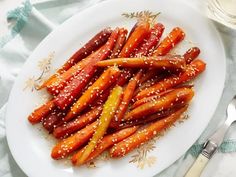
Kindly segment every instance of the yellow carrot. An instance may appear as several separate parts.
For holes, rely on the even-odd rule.
[[[99,142],[106,132],[106,131],[115,112],[116,111],[121,99],[122,91],[122,87],[118,86],[116,86],[112,91],[110,95],[104,105],[103,110],[99,119],[99,125],[98,125],[94,134],[87,146],[86,146],[84,151],[81,156],[78,160],[76,164],[76,165],[80,165],[84,163],[95,148],[98,142]]]

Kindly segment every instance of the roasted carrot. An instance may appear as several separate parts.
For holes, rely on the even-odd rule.
[[[165,27],[164,26],[164,25],[160,23],[155,23],[157,24],[154,24],[153,28],[150,29],[150,34],[148,38],[141,44],[135,52],[134,56],[138,57],[139,56],[151,56],[153,52],[161,37]]]
[[[146,89],[152,86],[166,77],[170,75],[169,74],[168,72],[158,71],[154,70],[156,69],[152,69],[150,70],[149,70],[145,73],[149,76],[144,76],[141,80],[139,86],[136,90],[135,89],[134,96],[135,96],[141,91]],[[152,72],[153,71],[155,72]],[[148,78],[149,77],[151,78]],[[146,80],[147,79],[149,80]]]
[[[197,47],[193,47],[189,49],[188,49],[183,56],[185,59],[187,64],[191,63],[195,58],[197,58],[200,53],[200,49]]]
[[[131,109],[131,110],[134,109],[139,106],[145,104],[145,103],[153,101],[159,98],[165,94],[171,92],[169,91],[173,91],[173,89],[169,89],[169,90],[164,91],[151,96],[145,97],[139,100],[138,100],[132,104]]]
[[[84,115],[79,116],[75,119],[60,126],[54,129],[53,133],[54,137],[59,138],[63,138],[67,137],[73,133],[83,128],[88,124],[94,121],[95,121],[96,118],[98,118],[102,110],[102,106],[98,106],[87,112],[83,114]]]
[[[89,103],[89,107],[93,109],[93,107],[97,107],[96,106],[104,104],[104,103],[107,99],[109,95],[111,90],[114,88],[115,84],[114,82],[109,88],[104,91],[103,92],[102,94],[98,96],[98,97],[95,101],[90,104]]]
[[[173,107],[174,105],[178,104],[183,103],[187,104],[192,98],[194,94],[193,90],[190,88],[185,87],[181,88],[177,88],[162,96],[160,98],[150,102],[143,104],[127,113],[124,118],[126,120],[130,120],[144,118],[142,117],[147,116],[163,110],[169,109]]]
[[[101,140],[97,145],[93,152],[88,156],[87,160],[84,161],[87,162],[94,159],[107,149],[116,143],[117,143],[128,137],[137,131],[138,127],[136,126],[134,126],[132,127],[120,130],[116,132],[109,135],[107,135],[103,138]],[[74,165],[76,165],[78,160],[82,154],[84,152],[85,148],[80,149],[78,152],[73,155],[71,160]]]
[[[180,71],[185,69],[186,65],[184,58],[178,55],[169,55],[167,56],[148,57],[136,58],[122,58],[112,59],[101,61],[97,63],[97,66],[103,67],[117,65],[121,67],[138,68],[152,68],[166,70]]]
[[[133,96],[134,91],[139,81],[142,76],[142,71],[140,71],[132,78],[131,78],[129,82],[124,91],[123,97],[118,109],[109,126],[113,128],[118,126],[120,123],[120,122],[124,116],[128,108],[130,102]]]
[[[136,100],[162,92],[166,90],[174,87],[178,85],[182,84],[195,78],[196,77],[205,70],[206,65],[202,60],[198,59],[195,60],[193,60],[189,65],[188,64],[185,71],[176,76],[177,75],[172,75],[168,77],[157,83],[151,87],[146,89],[139,92],[135,97]]]
[[[57,95],[60,91],[61,90],[75,77],[90,63],[94,56],[97,56],[100,51],[101,50],[98,50],[86,58],[82,60],[73,66],[63,73],[59,75],[57,75],[49,81],[48,82],[46,85],[47,89],[47,91],[53,95]]]
[[[77,161],[76,165],[82,165],[88,158],[90,154],[91,154],[98,143],[102,138],[106,132],[107,129],[113,116],[114,116],[115,112],[120,104],[122,92],[122,87],[118,86],[116,86],[112,91],[104,105],[103,110],[99,119],[99,123],[93,136],[88,144],[85,148],[79,159],[77,159]]]
[[[154,56],[163,56],[165,55],[181,41],[184,39],[185,35],[183,31],[178,26],[171,31],[167,37],[165,37],[152,54]],[[156,75],[156,71],[153,69],[147,71],[147,75],[150,76],[149,78]],[[147,78],[143,78],[140,83],[142,83],[148,80],[148,76]]]
[[[159,72],[153,69],[149,70],[148,70],[143,76],[140,81],[141,86],[136,89],[134,95],[137,95],[140,91],[152,86],[153,85],[159,81],[164,76],[166,77],[167,75],[160,75]],[[188,50],[187,50],[183,56],[187,64],[191,63],[199,54],[200,53],[200,49],[196,47],[193,47]],[[157,76],[158,74],[159,78],[155,79],[152,79]]]
[[[115,45],[109,58],[117,58],[119,54],[120,53],[122,48],[124,45],[126,41],[127,31],[128,33],[127,29],[121,28],[119,31],[119,35],[118,37]]]
[[[128,35],[128,37],[129,39],[131,35],[135,30],[137,26],[138,26],[140,22],[136,22],[131,29]]]
[[[181,118],[181,114],[186,111],[187,107],[188,106],[185,106],[169,116],[160,120],[155,121],[157,122],[152,123],[146,127],[138,131],[132,135],[118,143],[113,146],[110,151],[110,156],[115,158],[124,156],[128,153],[134,149],[138,147],[147,141],[153,138],[157,135],[162,131],[174,124],[177,120]]]
[[[119,55],[119,57],[129,57],[130,55],[141,42],[146,38],[149,33],[149,30],[150,26],[149,22],[145,21],[140,21],[136,26],[134,30],[126,42]]]
[[[132,29],[128,38],[126,42],[118,56],[119,57],[130,57],[136,48],[136,47],[140,45],[149,34],[150,33],[149,28],[150,30],[150,26],[149,22],[145,21],[139,21],[141,22],[137,22]],[[122,86],[132,77],[132,69],[126,69],[125,67],[121,73],[121,74],[117,82],[117,85]]]
[[[56,77],[66,71],[70,68],[75,64],[92,53],[94,51],[101,47],[104,43],[105,44],[111,34],[112,30],[110,28],[106,28],[104,29],[98,33],[82,47],[69,58],[60,69],[58,69],[56,73],[53,75],[46,81],[41,85],[39,89],[43,88]]]
[[[167,37],[163,39],[163,40],[159,45],[157,48],[153,53],[154,56],[161,56],[165,55],[175,46],[181,41],[184,39],[185,35],[185,34],[181,28],[177,27],[175,27],[168,35]]]
[[[74,103],[70,110],[67,114],[65,118],[65,121],[69,121],[70,120],[80,113],[82,111],[93,101],[106,89],[110,86],[111,86],[114,81],[116,81],[116,78],[119,76],[120,72],[118,68],[116,67],[110,67],[112,68],[108,68],[96,81],[93,85],[89,87],[77,101],[78,102]]]
[[[131,77],[132,77],[133,73],[132,69],[130,68],[124,68],[121,73],[120,76],[117,81],[117,85],[122,86],[124,86]]]
[[[28,119],[30,123],[34,124],[38,123],[50,113],[55,107],[54,100],[52,99],[33,111],[29,116]]]
[[[61,159],[66,157],[74,151],[76,150],[89,141],[89,140],[92,136],[98,124],[98,122],[93,122],[93,123],[87,126],[81,130],[77,132],[73,135],[65,139],[58,142],[53,148],[51,153],[51,157],[54,159]]]
[[[106,59],[109,55],[115,44],[116,40],[118,36],[119,29],[117,27],[112,33],[110,37],[106,43],[100,50],[97,55],[94,56],[91,60],[89,64],[81,71],[77,77],[73,78],[71,82],[65,87],[55,99],[55,103],[60,109],[64,109],[68,107],[71,103],[81,95],[82,91],[85,87],[86,85],[93,76],[96,71],[96,63],[101,60]]]
[[[42,119],[42,124],[45,129],[50,133],[52,133],[54,129],[58,126],[60,126],[61,122],[62,124],[63,122],[62,118],[65,116],[65,113],[60,110],[56,108],[56,109],[52,111],[49,115]]]
[[[170,116],[170,115],[178,110],[183,107],[187,105],[188,104],[182,103],[174,105],[174,107],[170,109],[164,110],[156,113],[149,116],[146,116],[141,119],[138,119],[129,121],[125,121],[118,125],[120,126],[116,127],[116,130],[118,130],[139,125],[139,126],[144,125],[148,123],[153,122],[159,119],[159,120],[165,117]]]

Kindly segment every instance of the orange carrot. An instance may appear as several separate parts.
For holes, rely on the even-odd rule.
[[[36,109],[29,115],[28,119],[30,123],[34,124],[38,123],[52,111],[55,107],[54,100],[51,100],[47,102],[40,107]]]
[[[124,45],[126,41],[127,31],[128,33],[127,29],[121,28],[119,31],[119,35],[118,37],[115,45],[109,58],[117,58],[119,54],[120,53],[122,48]]]
[[[73,101],[79,97],[82,93],[82,91],[86,86],[89,81],[93,76],[95,74],[96,70],[97,69],[96,64],[98,61],[106,59],[109,55],[115,44],[116,40],[118,36],[119,29],[117,27],[112,33],[110,37],[106,43],[99,51],[97,55],[93,56],[88,65],[75,77],[72,80],[59,94],[56,98],[55,100],[55,104],[61,109],[65,109],[72,104]]]
[[[152,123],[146,127],[138,131],[132,135],[118,143],[113,146],[110,151],[110,156],[115,158],[124,156],[128,153],[154,137],[164,130],[165,130],[175,123],[177,120],[181,118],[181,114],[186,111],[187,107],[188,106],[185,106],[169,116],[160,120],[155,121],[157,122]]]
[[[175,107],[173,106],[180,103],[184,103],[187,104],[192,98],[194,94],[193,90],[190,88],[184,87],[182,88],[177,88],[162,96],[160,98],[150,102],[143,104],[127,113],[124,118],[126,120],[130,120],[144,118],[142,117],[147,116],[163,110],[169,109],[173,107]]]
[[[180,71],[185,69],[186,63],[183,57],[176,55],[170,55],[166,56],[151,57],[135,58],[122,58],[112,59],[101,61],[97,63],[97,66],[103,67],[117,65],[122,67],[139,68],[152,68],[165,70],[169,70]]]
[[[141,105],[145,104],[145,103],[153,101],[159,98],[165,94],[171,92],[169,91],[173,91],[173,89],[169,89],[169,90],[164,91],[160,93],[147,97],[141,98],[143,99],[138,100],[132,104],[131,109],[131,110],[136,108]]]
[[[88,112],[80,116],[79,116],[75,119],[60,126],[54,129],[53,133],[54,137],[59,138],[63,138],[67,137],[73,133],[83,128],[88,124],[94,121],[100,114],[102,110],[102,107],[100,106],[96,106],[98,107],[94,108]]]
[[[49,115],[42,119],[42,124],[45,129],[50,133],[52,133],[53,130],[58,126],[63,123],[62,117],[64,117],[64,112],[63,112],[60,110],[56,108],[56,109],[53,110]]]
[[[119,55],[119,57],[129,57],[130,55],[139,44],[146,38],[149,33],[149,30],[150,26],[149,22],[143,21],[142,22],[140,21],[137,25],[136,27],[126,42]]]
[[[101,47],[104,43],[105,44],[111,34],[112,30],[110,28],[106,28],[104,29],[98,33],[82,47],[71,56],[61,68],[57,70],[57,72],[53,75],[41,85],[39,89],[41,89],[47,86],[49,82],[50,84],[54,78],[63,73],[73,66],[75,64],[92,53],[94,51]]]
[[[135,90],[134,95],[135,96],[141,91],[146,89],[152,86],[163,79],[169,75],[169,73],[161,71],[157,71],[154,69],[150,69],[152,70],[148,70],[145,74],[148,74],[145,76],[144,74],[144,76],[141,80],[138,88]]]
[[[149,22],[145,21],[139,21],[141,22],[136,23],[132,29],[128,38],[118,57],[130,57],[134,51],[144,40],[149,34],[150,33],[149,28],[150,30],[150,26]],[[129,80],[132,75],[132,70],[130,69],[124,69],[121,73],[121,74],[117,82],[117,85],[122,86]]]
[[[206,65],[202,60],[198,59],[197,59],[193,61],[188,65],[187,66],[185,71],[176,76],[177,75],[172,75],[168,77],[157,83],[151,87],[146,89],[139,92],[135,97],[136,100],[162,92],[166,90],[174,87],[189,81],[195,78],[196,77],[205,70]]]
[[[189,49],[188,49],[183,56],[185,59],[187,64],[191,63],[195,58],[197,58],[200,53],[200,49],[197,47],[193,47]]]
[[[142,71],[140,71],[132,78],[131,78],[129,82],[124,91],[122,100],[116,113],[109,126],[113,128],[118,126],[121,120],[124,116],[128,108],[130,102],[133,96],[134,91],[139,81],[139,80],[142,76]]]
[[[82,111],[94,100],[106,89],[110,86],[111,86],[114,81],[115,83],[116,78],[119,76],[120,72],[118,68],[116,67],[110,67],[112,68],[108,68],[96,81],[93,85],[88,88],[78,100],[70,109],[70,110],[66,116],[65,119],[65,121],[69,121],[70,120],[80,113]]]
[[[160,39],[164,30],[164,25],[160,23],[156,23],[150,30],[150,34],[146,40],[138,47],[134,55],[134,56],[138,57],[139,56],[151,56],[153,51],[154,51],[154,50]]]
[[[157,72],[156,70],[147,70],[149,71],[145,72],[146,73],[142,75],[144,76],[140,79],[140,82],[141,84],[149,80],[150,79],[154,78],[156,76]]]
[[[184,39],[185,35],[185,34],[181,28],[177,27],[175,27],[168,35],[159,45],[155,51],[153,52],[153,56],[161,56],[165,55],[177,44]]]
[[[85,162],[87,162],[94,159],[107,149],[116,143],[117,143],[128,137],[134,133],[138,128],[139,127],[135,126],[134,127],[123,129],[109,135],[107,135],[99,142],[94,150],[89,156]],[[86,148],[82,148],[82,149],[78,151],[78,152],[73,155],[71,160],[74,165],[76,165],[78,160],[82,154],[85,149]]]
[[[99,48],[97,51],[91,54],[91,55],[84,59],[79,62],[73,66],[63,73],[59,75],[57,75],[49,81],[48,81],[46,85],[48,92],[52,94],[53,95],[57,95],[60,91],[61,90],[72,80],[72,78],[79,74],[84,68],[86,66],[90,63],[93,58],[93,57],[97,56],[100,51]]]
[[[61,159],[66,157],[74,151],[76,150],[89,141],[89,140],[92,136],[98,124],[98,122],[97,121],[87,126],[83,129],[77,132],[73,135],[63,140],[59,141],[53,148],[51,153],[51,157],[54,159]]]
[[[180,103],[175,105],[173,106],[175,107],[165,110],[161,111],[151,115],[143,117],[142,119],[138,119],[129,121],[125,121],[120,124],[119,125],[115,130],[118,130],[139,125],[144,125],[148,123],[153,122],[157,120],[159,120],[165,117],[169,116],[181,108],[189,104],[181,103]]]

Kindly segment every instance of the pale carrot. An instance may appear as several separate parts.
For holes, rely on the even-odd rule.
[[[112,91],[104,105],[103,110],[99,119],[99,123],[93,136],[86,147],[85,148],[79,159],[77,159],[76,165],[81,165],[85,163],[89,156],[93,151],[98,143],[102,138],[106,132],[111,120],[115,113],[115,112],[117,109],[121,100],[122,91],[122,87],[118,86],[116,86]]]

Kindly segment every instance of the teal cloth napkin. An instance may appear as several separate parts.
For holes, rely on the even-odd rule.
[[[34,49],[47,35],[54,28],[76,13],[94,4],[99,2],[99,0],[50,0],[39,3],[31,4],[29,1],[25,1],[21,6],[9,12],[7,16],[9,23],[13,24],[8,34],[0,39],[0,119],[0,176],[9,177],[11,176],[20,177],[26,176],[17,165],[12,157],[7,144],[5,132],[5,110],[9,93],[16,77],[22,66]],[[196,143],[188,150],[189,151],[173,164],[155,177],[162,177],[166,176],[170,177],[175,176],[182,176],[186,171],[200,151],[203,143],[207,138],[223,121],[225,117],[225,109],[228,102],[236,92],[236,52],[233,50],[236,46],[236,42],[234,42],[235,32],[218,24],[216,24],[220,31],[221,36],[224,42],[227,55],[228,74],[225,89],[221,100],[216,112],[208,126]],[[233,125],[219,149],[219,151],[223,153],[236,152],[236,127]],[[203,5],[196,0],[185,2],[190,3],[193,7],[199,9]]]

